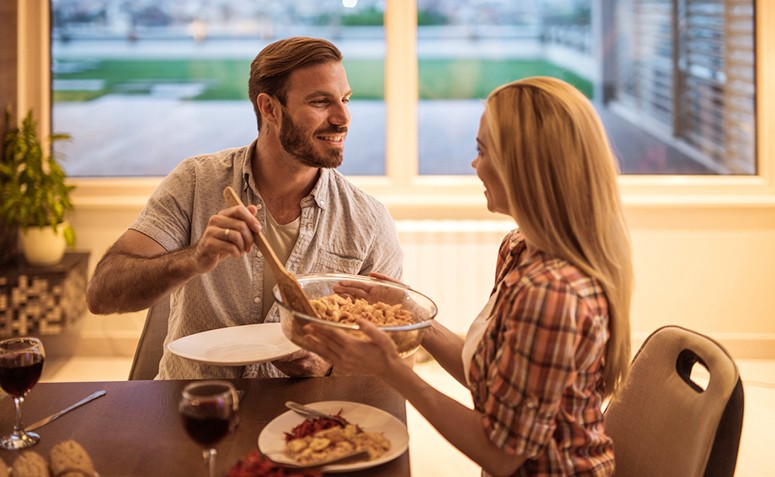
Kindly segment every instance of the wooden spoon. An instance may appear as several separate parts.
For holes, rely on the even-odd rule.
[[[254,233],[254,239],[258,248],[265,258],[267,263],[271,269],[277,283],[279,291],[284,303],[292,310],[313,317],[317,318],[317,314],[310,303],[308,298],[293,274],[287,270],[277,257],[263,233],[259,231],[260,232]],[[228,185],[223,193],[224,198],[229,206],[244,206],[241,200],[234,190]]]

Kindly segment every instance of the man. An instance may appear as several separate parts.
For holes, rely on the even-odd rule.
[[[347,105],[352,94],[339,50],[327,40],[298,37],[277,41],[264,48],[250,65],[249,96],[257,116],[258,138],[249,146],[193,157],[181,162],[161,183],[134,224],[111,247],[99,263],[86,293],[90,311],[100,314],[140,311],[170,295],[169,328],[157,379],[175,379],[326,375],[331,366],[316,355],[302,350],[272,363],[242,367],[209,366],[176,356],[166,351],[166,344],[183,336],[221,327],[280,321],[271,292],[275,279],[253,242],[253,233],[262,230],[289,271],[297,275],[318,272],[366,274],[374,270],[395,277],[401,276],[403,256],[392,220],[384,206],[349,183],[336,169],[342,162],[344,141],[351,118]],[[234,187],[247,207],[226,207],[222,194],[226,186]]]

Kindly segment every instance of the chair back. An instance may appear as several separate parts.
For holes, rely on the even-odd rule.
[[[665,326],[652,333],[643,344],[633,360],[629,376],[617,397],[610,403],[605,413],[606,432],[613,440],[616,464],[615,477],[733,477],[736,463],[743,418],[743,387],[736,364],[726,350],[711,338],[678,326]]]
[[[167,335],[168,327],[168,319],[170,307],[170,299],[168,295],[159,302],[148,309],[146,320],[138,343],[129,375],[129,380],[153,380],[159,371],[159,365],[164,349],[164,341]]]

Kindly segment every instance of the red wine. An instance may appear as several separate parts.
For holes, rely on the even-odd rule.
[[[39,354],[27,352],[21,352],[14,354],[0,357],[0,386],[6,392],[13,397],[22,397],[37,383],[41,375],[44,362],[44,356]]]
[[[199,444],[206,447],[211,447],[221,440],[229,432],[230,424],[230,419],[217,417],[198,417],[189,415],[184,413],[182,416],[185,428],[190,437]]]

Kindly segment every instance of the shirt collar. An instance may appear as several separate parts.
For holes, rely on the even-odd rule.
[[[309,196],[313,199],[320,208],[324,209],[328,199],[329,185],[332,179],[333,170],[326,168],[321,168],[319,177]]]
[[[243,192],[250,188],[254,195],[257,197],[259,196],[252,172],[252,161],[254,156],[257,139],[256,139],[246,148],[242,162],[242,190]]]
[[[328,198],[329,184],[332,180],[333,169],[321,168],[319,177],[308,197],[302,200],[302,205],[311,198],[321,208],[325,208]],[[244,191],[250,188],[256,197],[260,197],[253,175],[252,168],[252,161],[255,154],[256,138],[248,147],[242,160],[242,174],[243,180],[242,189]]]

